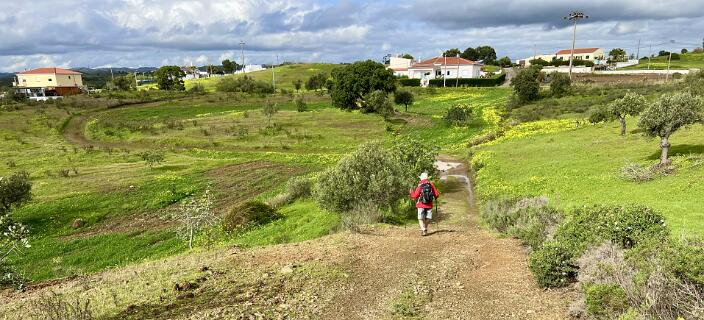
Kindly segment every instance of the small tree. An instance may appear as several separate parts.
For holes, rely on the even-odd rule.
[[[571,85],[571,80],[568,75],[563,73],[556,72],[552,74],[552,79],[550,83],[550,88],[552,96],[560,97],[566,94],[570,91]]]
[[[414,102],[414,97],[412,93],[410,91],[406,90],[400,90],[396,92],[394,96],[394,100],[396,104],[401,104],[405,105],[405,111],[408,112],[408,106],[413,104]]]
[[[231,61],[232,60],[226,59],[222,61],[222,63],[223,71],[228,74],[229,74],[233,73],[235,69],[235,64]]]
[[[513,64],[513,63],[509,57],[505,56],[501,58],[500,58],[496,63],[503,68],[508,68],[512,66]]]
[[[29,231],[24,225],[14,220],[12,216],[12,211],[27,202],[31,199],[31,184],[29,181],[29,175],[25,172],[14,173],[10,178],[0,177],[0,286],[16,284],[19,282],[19,278],[15,273],[8,265],[8,260],[13,253],[17,253],[22,248],[29,248]]]
[[[521,103],[532,101],[537,99],[539,93],[540,85],[537,79],[537,75],[534,68],[528,68],[520,71],[511,81],[511,86],[513,86],[515,95],[516,95]],[[537,72],[539,75],[540,71]]]
[[[472,112],[471,107],[467,104],[458,104],[449,108],[446,113],[444,117],[445,121],[452,125],[462,125],[467,124],[470,119]]]
[[[388,93],[396,91],[396,80],[392,71],[388,70],[384,65],[370,60],[357,62],[350,65],[334,69],[332,75],[331,96],[333,105],[339,108],[349,110],[361,108],[360,101],[364,101],[364,97],[371,92],[378,90]]]
[[[294,103],[298,112],[303,112],[307,111],[307,105],[302,95],[297,95],[294,99]]]
[[[193,240],[195,235],[204,229],[215,225],[218,223],[218,219],[213,210],[213,202],[210,195],[209,190],[206,190],[202,196],[198,198],[193,197],[183,200],[176,213],[176,217],[181,224],[177,231],[178,235],[182,238],[188,241],[189,249],[193,249]]]
[[[453,48],[445,51],[443,55],[445,57],[456,57],[460,55],[461,53],[461,51],[457,48]]]
[[[643,112],[639,121],[639,125],[644,131],[646,135],[657,137],[661,139],[660,145],[661,149],[660,165],[667,165],[671,162],[668,158],[668,153],[670,145],[669,140],[670,136],[682,127],[688,125],[701,121],[704,117],[703,113],[704,104],[701,98],[696,97],[687,92],[682,92],[671,94],[665,94]]]
[[[681,54],[687,54],[689,52],[688,49],[684,48],[682,49],[681,50]]]
[[[268,126],[266,127],[271,127],[271,121],[273,116],[278,112],[278,108],[276,103],[274,103],[267,99],[262,109],[262,114],[266,117],[268,121]]]
[[[408,59],[414,60],[413,59],[415,58],[410,54],[406,53],[402,55],[401,58]]]
[[[643,111],[647,102],[644,96],[638,94],[629,92],[623,98],[615,100],[608,106],[608,110],[611,115],[619,120],[621,127],[620,133],[622,136],[626,134],[626,116],[636,116]]]
[[[185,86],[182,78],[184,78],[185,74],[180,67],[176,66],[164,66],[156,70],[155,73],[157,84],[160,90],[185,90]]]
[[[138,154],[142,160],[146,162],[150,169],[152,169],[154,165],[157,165],[165,161],[165,156],[163,152],[156,150],[147,150],[149,151],[145,151]]]
[[[386,92],[380,90],[376,90],[366,95],[363,105],[362,111],[371,113],[374,112],[384,116],[387,116],[393,113],[394,109],[392,104]]]
[[[615,48],[609,51],[609,56],[612,61],[625,61],[627,57],[627,54],[625,50],[620,48]]]
[[[303,84],[303,81],[300,79],[298,79],[294,81],[293,84],[296,91],[299,92]]]

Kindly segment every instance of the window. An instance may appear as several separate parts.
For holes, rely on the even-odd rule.
[[[68,79],[71,79],[71,76],[69,74]]]
[[[52,81],[54,79],[50,78],[49,77],[48,81]]]
[[[447,74],[448,76],[452,74],[451,73],[448,69]]]
[[[586,55],[585,59],[588,60],[589,60],[589,55]]]

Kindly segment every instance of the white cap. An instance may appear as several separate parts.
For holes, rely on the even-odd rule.
[[[429,177],[427,172],[424,172],[418,177],[422,180],[427,180],[428,178]]]

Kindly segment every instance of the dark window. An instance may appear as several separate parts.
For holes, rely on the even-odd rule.
[[[71,79],[71,76],[68,76],[68,79]]]
[[[49,78],[48,81],[52,81],[52,78]]]

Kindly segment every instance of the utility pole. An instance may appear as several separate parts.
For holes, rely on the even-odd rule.
[[[567,16],[562,19],[573,21],[573,35],[572,48],[570,56],[569,67],[569,76],[572,80],[572,73],[574,53],[576,41],[576,32],[577,22],[582,19],[588,19],[589,17],[583,13],[577,11],[573,11]]]
[[[443,53],[444,61],[444,66],[445,70],[444,71],[441,67],[441,70],[443,70],[443,87],[446,87],[446,79],[447,61],[447,57],[445,53]]]
[[[454,87],[458,87],[459,85],[460,67],[460,55],[458,54],[456,58],[457,58],[457,67],[456,82],[456,86]]]
[[[665,82],[667,82],[669,79],[670,69],[670,65],[672,54],[672,53],[670,50],[668,61],[667,71],[666,76]]]
[[[639,37],[638,42],[637,49],[636,60],[640,60],[640,55],[639,55],[641,40]]]
[[[272,77],[273,87],[275,91],[276,89],[276,82],[275,73],[275,69],[278,64],[278,53],[276,56],[276,64],[272,66]]]
[[[651,63],[652,51],[652,42],[649,46],[648,64],[648,70],[650,70]]]
[[[111,66],[110,69],[111,77],[113,84],[114,82],[114,76],[113,71]]]
[[[241,48],[241,53],[242,69],[243,73],[246,73],[245,66],[244,48],[245,43],[246,42],[242,41],[239,43]]]
[[[137,75],[138,73],[139,72],[135,71],[135,80],[136,88],[138,91],[139,82],[138,84]]]

